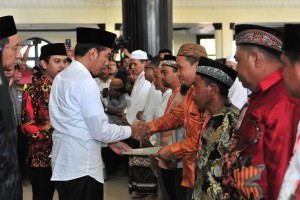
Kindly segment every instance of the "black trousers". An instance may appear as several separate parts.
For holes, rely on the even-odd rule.
[[[162,177],[165,188],[171,200],[184,200],[189,199],[187,192],[188,188],[181,186],[182,178],[182,168],[173,170],[168,170],[161,168],[160,167],[161,171]]]
[[[52,171],[50,167],[32,167],[30,168],[30,172],[31,182],[32,186],[33,200],[52,200],[55,189],[54,183],[50,181],[52,175]]]
[[[89,176],[85,176],[83,177],[67,181],[53,181],[55,182],[55,186],[58,192],[59,198],[59,200],[104,200],[103,184],[97,181],[93,178]]]

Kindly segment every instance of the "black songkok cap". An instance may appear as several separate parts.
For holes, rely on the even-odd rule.
[[[282,49],[285,51],[287,51],[300,52],[300,24],[286,24],[284,28],[285,33],[284,34],[283,45]]]
[[[242,24],[240,25],[236,25],[235,28],[235,36],[236,44],[239,45],[243,45],[241,44],[248,45],[256,45],[265,47],[281,52],[282,44],[282,31],[271,28],[256,25]]]
[[[48,44],[41,47],[41,52],[40,59],[43,58],[54,55],[60,55],[67,56],[65,45],[66,44],[60,43],[54,43],[52,44]]]
[[[164,55],[164,57],[162,63],[163,66],[169,66],[177,69],[176,61],[176,57],[171,55]]]
[[[11,36],[17,34],[17,31],[13,16],[3,16],[5,17],[0,17],[0,38],[6,38]]]
[[[77,43],[95,44],[98,45],[104,46],[112,49],[116,39],[116,34],[106,31],[100,29],[90,28],[82,28],[80,27],[76,29],[77,35]]]
[[[197,67],[196,74],[198,74],[206,76],[215,80],[223,84],[228,89],[232,86],[237,76],[237,72],[231,68],[225,65],[218,62],[205,57],[200,57],[199,62],[199,66]]]

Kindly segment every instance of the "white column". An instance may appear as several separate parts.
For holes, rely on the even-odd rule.
[[[222,49],[223,41],[222,28],[222,24],[220,23],[213,23],[213,25],[215,29],[215,40],[216,56],[217,60],[218,58],[222,58],[223,54],[223,47]]]

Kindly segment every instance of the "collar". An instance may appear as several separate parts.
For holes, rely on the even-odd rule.
[[[52,82],[49,81],[44,74],[43,74],[40,79],[37,80],[38,83],[44,85],[52,85]]]
[[[255,91],[256,92],[260,90],[262,90],[262,92],[266,91],[267,90],[275,84],[281,80],[282,80],[282,69],[279,69],[275,71],[270,74],[261,81],[258,85]]]
[[[143,77],[145,72],[143,71],[138,75],[137,80],[141,79],[141,77]]]
[[[92,78],[92,75],[88,69],[80,62],[76,60],[73,60],[71,64],[69,64],[71,65],[67,67],[69,68],[69,67],[74,65],[80,68],[84,73],[89,74]]]

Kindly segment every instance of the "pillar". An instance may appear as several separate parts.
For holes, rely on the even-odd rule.
[[[128,49],[130,52],[134,50],[140,49],[145,51],[153,55],[157,55],[159,50],[165,48],[172,50],[173,27],[172,12],[172,0],[122,0],[123,30],[123,35],[125,39],[129,40],[129,44]]]

